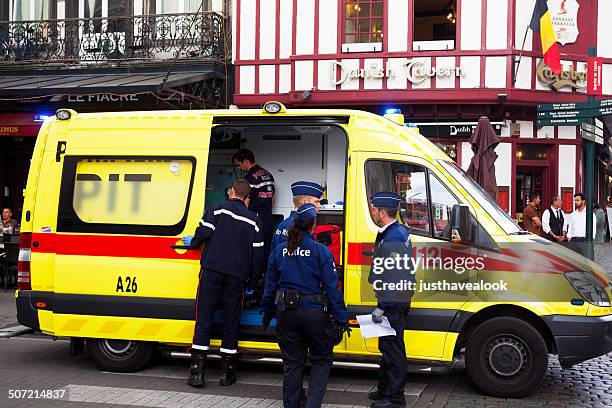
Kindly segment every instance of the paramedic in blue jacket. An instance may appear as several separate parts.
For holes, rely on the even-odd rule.
[[[201,270],[196,302],[196,320],[192,348],[192,360],[189,384],[196,387],[204,386],[204,368],[210,344],[210,329],[216,309],[223,309],[223,333],[220,351],[222,360],[220,385],[230,385],[236,382],[235,367],[235,358],[237,351],[241,309],[244,289],[253,285],[260,278],[265,260],[262,228],[255,213],[247,209],[245,203],[250,191],[249,182],[244,179],[237,179],[229,190],[229,200],[211,203],[206,210],[193,237],[188,244],[193,250],[205,244],[201,259]]]
[[[308,203],[315,204],[317,211],[320,207],[320,201],[324,191],[322,186],[316,183],[307,181],[297,181],[291,185],[291,189],[293,197],[293,202],[296,209],[302,205]],[[287,239],[287,233],[296,218],[296,211],[292,211],[290,215],[277,226],[272,241],[271,248],[275,248],[281,244],[285,244]]]
[[[374,323],[382,323],[383,315],[387,317],[397,335],[379,337],[379,350],[382,355],[377,390],[370,393],[369,397],[373,400],[371,407],[377,408],[398,407],[405,407],[404,387],[407,381],[407,363],[404,336],[406,321],[414,286],[397,290],[398,283],[407,282],[415,283],[414,269],[412,261],[412,246],[407,228],[396,221],[401,199],[400,195],[392,192],[381,192],[371,196],[371,209],[373,218],[379,229],[375,243],[373,259],[368,281],[373,285],[377,300],[377,306],[371,315]],[[383,286],[391,283],[395,286]]]
[[[337,343],[348,326],[348,313],[341,293],[338,289],[338,277],[331,252],[326,246],[315,241],[312,236],[316,223],[317,209],[314,204],[309,203],[297,208],[294,222],[289,229],[286,243],[275,248],[270,258],[262,303],[262,311],[264,315],[264,329],[268,325],[276,310],[278,339],[283,358],[284,369],[283,386],[283,399],[285,408],[299,408],[305,395],[302,390],[305,361],[307,354],[312,366],[310,376],[308,394],[305,406],[309,408],[320,408],[325,393],[329,374],[333,359],[333,346]]]

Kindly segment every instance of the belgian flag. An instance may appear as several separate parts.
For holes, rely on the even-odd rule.
[[[542,49],[544,56],[544,62],[552,71],[556,76],[560,75],[561,71],[560,54],[558,44],[557,44],[551,19],[546,0],[537,0],[531,20],[530,27],[534,32],[539,32],[541,39]]]

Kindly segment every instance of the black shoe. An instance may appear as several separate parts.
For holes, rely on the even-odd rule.
[[[384,399],[378,400],[371,403],[370,406],[372,408],[405,408],[405,403],[400,403],[392,402],[385,398]]]
[[[377,389],[376,391],[369,392],[368,396],[370,400],[376,401],[383,400],[385,397],[386,396]]]
[[[206,359],[206,352],[201,351],[197,350],[193,350],[191,356],[190,376],[188,380],[188,384],[194,387],[204,387],[205,383],[204,375]]]
[[[221,365],[220,386],[230,386],[236,382],[235,363],[235,355],[231,354],[221,353]]]

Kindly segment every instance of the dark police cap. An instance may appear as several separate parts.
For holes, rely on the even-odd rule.
[[[401,198],[399,194],[392,192],[380,192],[371,196],[370,200],[373,206],[381,208],[398,208],[400,203]]]
[[[322,196],[324,191],[322,186],[318,184],[313,182],[303,181],[297,181],[291,185],[291,190],[294,197],[303,195],[315,197],[320,199]]]

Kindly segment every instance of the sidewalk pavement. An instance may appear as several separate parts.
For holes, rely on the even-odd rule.
[[[3,289],[0,289],[0,328],[9,324],[13,324],[17,322],[16,314],[15,293],[15,289],[8,289],[5,293]]]

